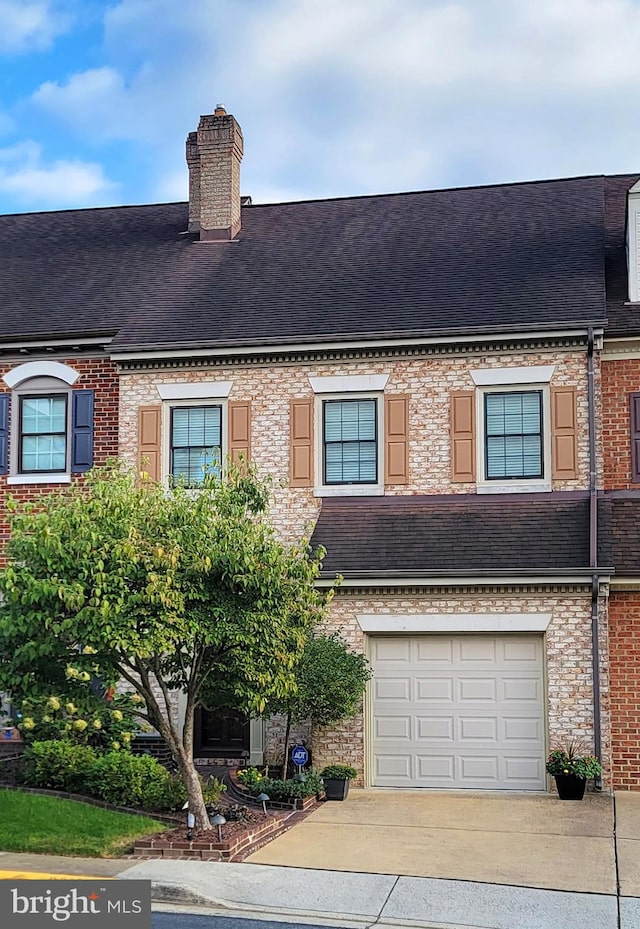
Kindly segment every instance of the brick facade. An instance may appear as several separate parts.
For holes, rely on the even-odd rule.
[[[640,790],[640,592],[617,592],[611,596],[609,607],[610,645],[611,713],[611,732],[613,761],[612,770],[612,781],[615,788],[629,790]]]
[[[640,488],[640,484],[634,484],[631,480],[630,416],[629,397],[630,393],[640,391],[640,359],[607,360],[605,355],[602,364],[602,407],[604,412],[603,431],[604,459],[604,485],[607,490]]]
[[[116,365],[107,358],[64,358],[64,363],[81,374],[74,385],[74,389],[94,389],[94,465],[103,465],[108,458],[118,456],[119,379]],[[19,502],[31,500],[45,492],[60,489],[60,485],[41,483],[7,485],[7,477],[0,474],[0,567],[3,563],[2,551],[8,538],[8,526],[6,518],[6,496],[9,492]],[[3,361],[0,365],[0,378],[25,361],[21,358],[12,362]],[[0,380],[0,392],[10,392],[4,382]],[[82,479],[80,475],[75,479]]]

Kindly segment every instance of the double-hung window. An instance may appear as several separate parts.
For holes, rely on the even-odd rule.
[[[18,472],[23,474],[52,473],[63,473],[67,471],[68,399],[67,394],[49,395],[19,395],[19,435]]]
[[[170,456],[169,469],[173,480],[192,487],[201,483],[206,473],[219,474],[222,460],[222,409],[220,405],[202,405],[200,406],[172,406],[170,412]]]
[[[378,400],[374,398],[359,398],[357,399],[328,399],[322,401],[323,431],[323,483],[327,486],[361,484],[377,485],[378,481]]]
[[[484,393],[484,425],[485,477],[487,481],[521,479],[528,480],[544,478],[542,391],[538,390]]]

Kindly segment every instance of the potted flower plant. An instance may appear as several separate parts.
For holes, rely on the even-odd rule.
[[[342,764],[332,764],[324,767],[321,772],[321,776],[324,784],[325,795],[328,800],[345,800],[348,794],[349,786],[349,781],[357,776],[357,772],[355,768]]]
[[[547,772],[554,776],[559,798],[566,800],[583,800],[587,779],[598,776],[602,773],[601,763],[597,758],[589,754],[584,754],[587,747],[585,743],[575,740],[562,747],[557,748],[551,751],[546,766]]]

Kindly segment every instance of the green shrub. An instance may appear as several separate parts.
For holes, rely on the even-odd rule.
[[[25,785],[35,787],[73,792],[87,793],[90,789],[96,757],[95,751],[90,746],[74,744],[63,740],[51,740],[40,742],[35,742],[25,748],[20,769],[20,778]]]
[[[266,778],[262,778],[258,786],[251,789],[251,793],[255,796],[262,792],[266,793],[271,800],[278,801],[286,801],[318,795],[323,789],[322,781],[319,775],[312,771],[308,771],[303,780],[289,779],[285,780]]]
[[[123,748],[127,750],[140,727],[133,713],[135,702],[131,694],[117,694],[109,701],[88,690],[83,682],[75,685],[76,695],[67,699],[56,695],[21,700],[17,707],[18,714],[15,721],[25,742],[64,740],[78,744],[88,745],[101,752]]]
[[[333,764],[325,766],[321,773],[321,778],[332,779],[352,779],[356,777],[358,773],[356,769],[350,766],[342,764]]]
[[[136,755],[116,751],[97,757],[92,771],[90,788],[93,795],[109,803],[116,805],[149,808],[168,792],[176,789],[173,784],[169,789],[167,783],[170,776],[166,768],[150,755]]]
[[[158,811],[174,811],[182,809],[187,797],[187,792],[183,782],[179,775],[167,772],[164,781],[159,778],[152,781],[144,788],[141,805],[144,809]]]
[[[227,790],[226,785],[214,776],[212,775],[205,779],[201,777],[202,790],[205,806],[215,806],[219,803],[223,793]]]

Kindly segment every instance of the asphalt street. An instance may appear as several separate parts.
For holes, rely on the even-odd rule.
[[[166,912],[152,912],[152,929],[327,929],[326,923],[323,927],[314,923],[287,922],[224,916]],[[337,929],[341,928],[336,924]]]

